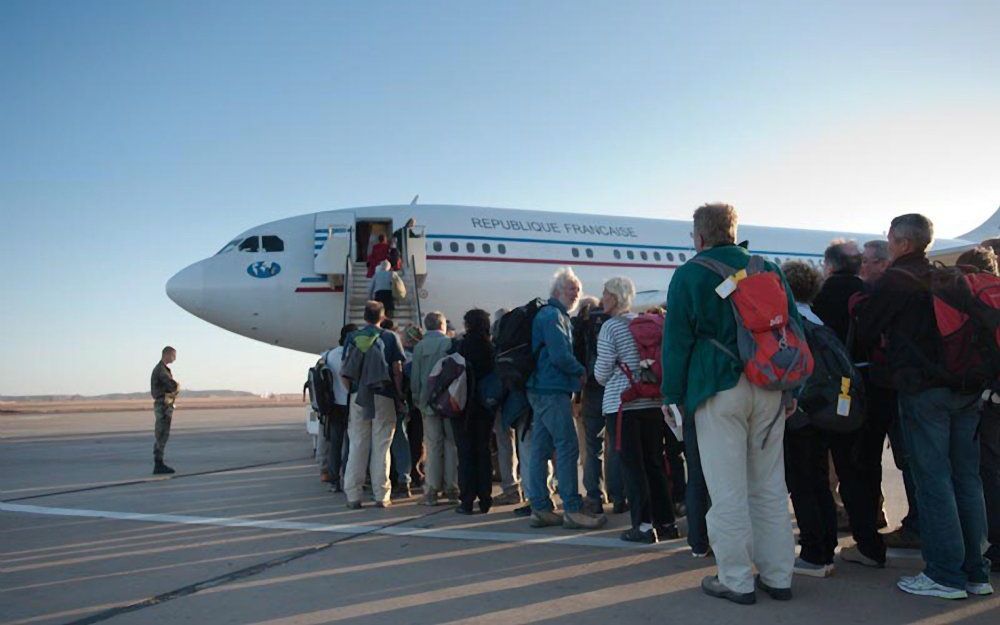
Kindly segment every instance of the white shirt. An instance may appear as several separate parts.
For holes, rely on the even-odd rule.
[[[822,321],[811,309],[809,305],[798,302],[796,302],[796,307],[801,317],[821,326],[824,325]]]
[[[335,401],[338,405],[346,406],[348,403],[348,390],[343,383],[343,379],[340,375],[344,348],[341,345],[326,352],[325,355],[326,364],[333,374],[334,379],[333,386]]]

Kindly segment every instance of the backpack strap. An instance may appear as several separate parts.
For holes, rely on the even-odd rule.
[[[733,275],[739,271],[739,270],[725,263],[711,258],[699,255],[689,260],[693,263],[704,267],[717,274],[724,279]]]
[[[717,339],[713,337],[706,337],[709,342],[718,349],[742,365],[743,365],[743,360]]]

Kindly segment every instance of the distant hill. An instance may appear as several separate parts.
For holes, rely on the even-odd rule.
[[[17,402],[92,401],[137,400],[150,398],[149,391],[144,392],[122,393],[114,393],[90,396],[80,395],[48,395],[0,396],[0,401],[7,402]],[[238,398],[257,397],[257,394],[244,391],[222,390],[192,390],[182,389],[182,396],[188,398],[204,398],[209,397]]]

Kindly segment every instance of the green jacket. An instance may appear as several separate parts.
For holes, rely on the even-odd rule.
[[[688,261],[676,270],[669,284],[662,350],[663,379],[661,388],[664,403],[681,405],[688,415],[693,415],[698,406],[717,393],[735,387],[743,371],[743,365],[714,345],[709,339],[715,338],[735,354],[739,353],[737,342],[736,321],[730,300],[720,298],[714,290],[723,279],[708,268]],[[710,257],[740,270],[746,267],[752,254],[738,245],[722,245],[702,251],[694,257]],[[788,296],[789,316],[796,323],[802,324],[790,289],[780,269],[774,263],[766,262],[767,268],[780,274]]]
[[[423,414],[431,414],[426,403],[427,397],[430,391],[428,387],[428,378],[436,363],[442,359],[452,347],[453,341],[442,332],[438,331],[429,331],[421,341],[417,343],[413,350],[410,379],[410,387],[413,400]]]

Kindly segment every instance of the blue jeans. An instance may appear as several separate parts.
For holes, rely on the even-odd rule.
[[[396,425],[390,449],[391,456],[397,477],[397,482],[401,485],[409,485],[411,482],[411,476],[412,462],[406,426],[409,419],[408,415],[403,412],[398,412],[396,419]]]
[[[685,493],[686,518],[688,526],[688,532],[687,541],[692,550],[697,553],[706,553],[709,549],[709,544],[706,517],[709,507],[709,500],[708,491],[701,465],[698,447],[694,416],[686,414],[682,422],[684,454],[687,468],[687,483]]]
[[[922,555],[926,564],[924,573],[938,584],[964,589],[967,582],[981,583],[989,581],[989,563],[983,556],[987,527],[983,488],[979,473],[980,448],[976,435],[980,418],[977,396],[956,393],[946,388],[934,388],[912,394],[899,393],[900,420],[915,485],[920,514]]]
[[[888,436],[895,464],[902,474],[908,507],[907,515],[901,520],[901,527],[918,534],[920,533],[919,509],[914,481],[908,453],[902,431],[901,420],[898,414],[888,428]]]
[[[548,460],[555,454],[558,489],[565,512],[579,512],[583,503],[579,493],[577,465],[579,457],[579,446],[572,413],[571,394],[541,394],[529,392],[528,397],[533,411],[531,452],[528,475],[530,502],[533,511],[550,511],[554,508],[546,484]]]

